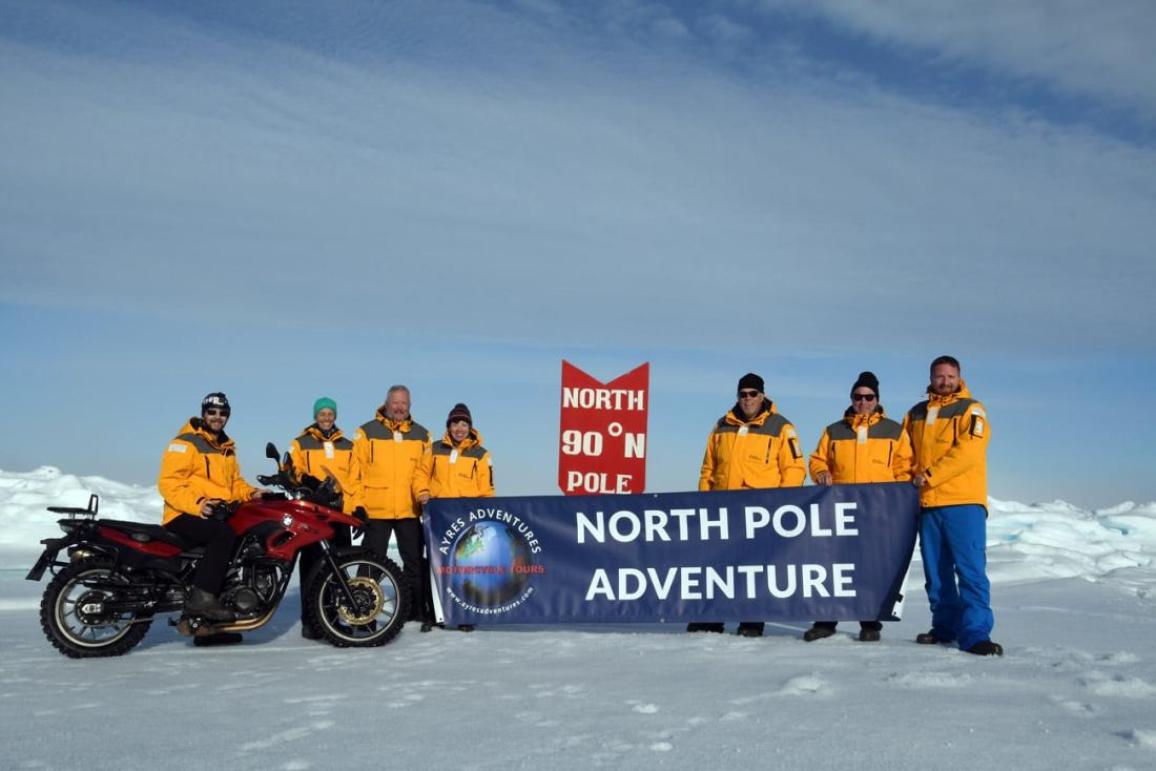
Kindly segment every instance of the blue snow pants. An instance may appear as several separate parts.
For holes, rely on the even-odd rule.
[[[920,520],[920,546],[932,619],[932,631],[941,640],[958,642],[959,647],[965,650],[982,641],[990,639],[994,618],[990,605],[990,584],[986,574],[986,509],[976,504],[922,508]]]

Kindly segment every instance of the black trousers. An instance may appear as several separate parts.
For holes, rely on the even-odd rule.
[[[428,566],[423,557],[423,534],[420,521],[416,518],[400,519],[370,519],[365,526],[365,543],[376,552],[386,555],[391,535],[396,537],[399,551],[403,564],[403,576],[410,588],[412,601],[410,620],[432,620],[428,573]]]
[[[315,544],[302,550],[300,556],[299,582],[301,599],[301,619],[305,621],[305,592],[307,588],[307,582],[315,566],[323,560],[321,544]],[[329,545],[334,548],[347,547],[351,545],[351,535],[350,528],[342,525],[334,525],[335,535]]]
[[[182,514],[164,526],[186,539],[205,546],[206,550],[197,567],[194,577],[194,585],[204,591],[214,595],[218,594],[223,584],[234,549],[237,537],[232,529],[226,522],[187,514]]]

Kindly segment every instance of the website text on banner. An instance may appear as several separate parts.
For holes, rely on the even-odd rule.
[[[560,423],[559,470],[558,485],[565,495],[642,493],[645,489],[646,439],[648,409],[649,365],[645,363],[608,383],[604,384],[563,359]]]
[[[425,524],[435,585],[447,624],[493,623],[680,622],[701,618],[782,621],[894,619],[917,532],[918,493],[909,482],[670,494],[430,500],[426,508]]]

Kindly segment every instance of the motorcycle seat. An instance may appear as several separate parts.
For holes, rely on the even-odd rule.
[[[188,540],[160,525],[146,524],[135,522],[115,520],[106,520],[101,523],[130,534],[136,540],[144,542],[155,540],[164,542],[177,547],[186,552],[197,548],[200,544]]]

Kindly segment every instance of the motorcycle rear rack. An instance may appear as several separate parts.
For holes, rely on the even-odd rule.
[[[63,514],[71,516],[89,516],[95,518],[99,509],[99,496],[91,493],[87,508],[55,506],[48,506],[47,510],[54,513]]]

